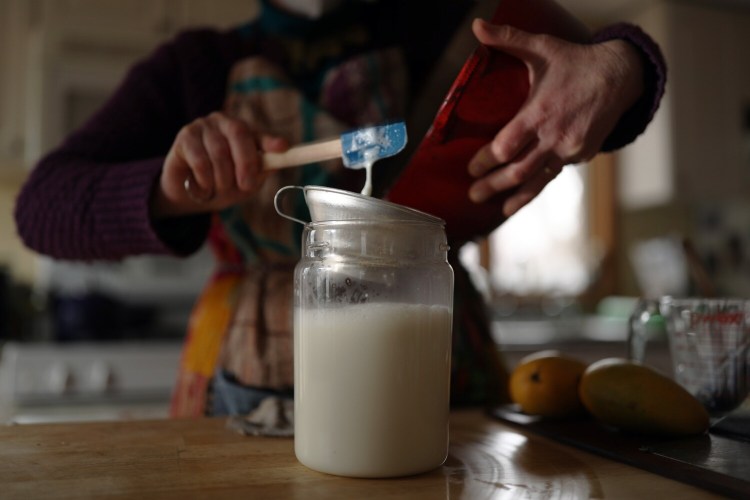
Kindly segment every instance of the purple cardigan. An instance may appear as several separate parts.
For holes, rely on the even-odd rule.
[[[15,215],[19,235],[27,246],[36,251],[60,259],[95,260],[115,260],[138,254],[190,255],[205,242],[211,218],[206,214],[155,221],[149,217],[149,198],[159,176],[166,155],[179,129],[193,120],[221,108],[225,97],[227,76],[232,64],[251,53],[238,31],[222,32],[199,30],[184,33],[162,46],[147,59],[133,67],[119,88],[101,110],[82,127],[38,163],[18,196]],[[624,115],[602,148],[606,152],[629,144],[645,129],[659,105],[666,81],[666,66],[658,46],[636,26],[618,23],[597,33],[593,40],[626,39],[640,49],[645,65],[645,92],[640,101]]]

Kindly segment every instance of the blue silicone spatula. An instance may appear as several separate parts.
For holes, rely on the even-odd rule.
[[[265,169],[277,169],[296,166],[338,158],[342,158],[344,166],[351,169],[360,169],[377,160],[395,155],[404,149],[407,141],[406,128],[404,122],[393,122],[385,124],[372,126],[346,132],[339,137],[297,145],[281,153],[264,153],[263,158]]]

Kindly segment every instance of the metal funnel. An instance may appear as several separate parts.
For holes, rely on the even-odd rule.
[[[283,212],[279,206],[281,193],[289,189],[298,189],[303,191],[306,203],[313,223],[331,221],[363,220],[376,221],[416,221],[444,225],[444,221],[438,217],[401,205],[353,192],[322,186],[285,186],[276,193],[274,203],[277,212],[284,217],[304,225],[306,222],[291,216]]]

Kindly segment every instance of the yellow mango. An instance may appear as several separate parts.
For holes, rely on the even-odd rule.
[[[667,435],[687,435],[704,433],[709,427],[709,416],[706,410],[696,398],[674,380],[647,366],[620,358],[606,358],[591,364],[583,374],[579,388],[580,399],[588,411],[599,421],[625,431],[642,434]]]
[[[557,351],[548,350],[535,353],[521,359],[511,374],[509,382],[509,389],[511,400],[517,404],[525,414],[559,418],[584,413],[578,394],[578,385],[582,374],[586,368],[586,364],[572,358],[562,355]]]

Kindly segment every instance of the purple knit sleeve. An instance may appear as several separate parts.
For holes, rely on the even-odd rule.
[[[665,60],[659,46],[640,27],[627,23],[618,23],[606,27],[594,34],[592,42],[597,43],[617,39],[624,40],[630,43],[640,52],[644,67],[644,91],[641,97],[621,118],[613,131],[606,139],[602,147],[602,151],[611,151],[622,147],[634,141],[645,129],[652,119],[659,106],[665,90],[667,74],[667,68]]]
[[[149,197],[160,173],[165,156],[177,131],[187,119],[179,78],[182,73],[175,48],[172,44],[166,44],[145,61],[135,66],[118,89],[102,108],[80,129],[38,163],[23,186],[16,203],[15,218],[19,234],[26,245],[37,252],[61,259],[86,260],[114,260],[137,254],[166,254],[187,255],[198,249],[206,238],[209,222],[209,215],[174,218],[153,223],[149,216]]]

